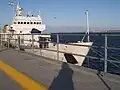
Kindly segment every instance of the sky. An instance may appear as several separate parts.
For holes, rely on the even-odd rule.
[[[19,1],[21,6],[24,8],[24,12],[30,12],[34,14],[38,14],[40,10],[40,13],[44,23],[49,26],[55,26],[53,27],[60,26],[58,27],[65,26],[86,26],[86,18],[85,11],[86,9],[89,10],[89,22],[91,27],[100,27],[120,28],[120,0],[16,0]],[[16,1],[14,0],[0,0],[0,26],[11,23],[13,13],[13,9],[12,6],[8,5],[9,1]],[[57,18],[54,18],[55,17]]]

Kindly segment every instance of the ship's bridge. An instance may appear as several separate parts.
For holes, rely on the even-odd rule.
[[[23,33],[27,33],[32,32],[30,31],[34,28],[40,31],[44,31],[45,29],[45,23],[44,25],[40,16],[38,16],[40,15],[36,16],[31,15],[33,16],[26,15],[28,16],[17,16],[13,19],[11,27],[13,27],[13,29],[17,32],[15,33],[20,33],[22,30]]]
[[[40,16],[38,16],[40,15],[36,16],[31,15],[33,16],[26,15],[28,16],[16,16],[13,21],[13,24],[15,22],[24,21],[33,22],[31,21],[36,22],[41,22],[42,24],[42,20]]]

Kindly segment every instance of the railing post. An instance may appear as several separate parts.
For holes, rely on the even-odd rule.
[[[2,34],[0,34],[1,41],[0,39],[1,43],[1,48],[2,46]]]
[[[40,48],[40,56],[42,56],[42,47],[38,47]],[[39,43],[40,43],[40,42],[39,41]],[[39,46],[40,46],[40,45],[39,44]]]
[[[59,60],[59,34],[57,34],[57,60]]]
[[[15,35],[15,47],[17,47],[17,35]]]
[[[39,37],[39,44],[40,52],[40,56],[42,56],[42,44],[40,43],[42,43]]]
[[[105,34],[105,54],[104,67],[104,73],[107,73],[107,37],[108,39],[107,34]]]
[[[8,42],[8,47],[9,49],[10,41],[10,35],[8,34],[7,36],[8,40],[7,38]]]
[[[25,45],[24,41],[25,42],[24,36],[25,38],[25,35],[23,34],[23,44]]]
[[[90,66],[90,59],[89,61],[90,58],[89,57],[87,58],[88,62],[88,69]]]
[[[32,52],[34,52],[34,34],[32,34]]]
[[[20,51],[20,35],[17,35],[18,39],[18,48]]]

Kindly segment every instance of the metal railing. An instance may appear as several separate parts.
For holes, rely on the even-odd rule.
[[[11,48],[16,48],[20,50],[31,49],[33,54],[36,51],[34,50],[39,50],[40,55],[42,55],[41,49],[42,50],[50,51],[52,52],[56,52],[56,56],[57,58],[55,59],[60,60],[59,52],[60,53],[67,53],[62,51],[59,48],[59,44],[61,44],[60,39],[60,35],[62,34],[56,34],[56,38],[57,38],[56,42],[47,41],[43,41],[35,40],[35,36],[39,36],[40,35],[32,34],[0,34],[0,45],[1,47],[5,47],[6,46],[8,48],[13,47]],[[120,35],[120,34],[115,35],[113,34],[114,35],[108,34],[102,34],[103,37],[104,35],[104,46],[96,46],[92,45],[94,46],[84,45],[78,45],[70,43],[63,43],[67,45],[81,46],[86,47],[90,47],[91,49],[95,48],[99,48],[99,47],[103,49],[104,49],[104,57],[101,58],[87,55],[87,56],[79,54],[73,53],[71,54],[74,55],[84,57],[90,59],[98,59],[102,61],[104,61],[104,72],[107,73],[108,62],[113,63],[114,67],[115,66],[118,68],[120,68],[120,66],[119,66],[115,64],[114,63],[120,64],[120,61],[119,60],[115,61],[114,59],[115,59],[117,58],[112,59],[112,60],[108,59],[108,50],[120,50],[120,48],[113,47],[109,47],[108,44],[108,37],[109,37],[113,36],[112,37],[116,36],[119,37]],[[42,49],[41,47],[40,49],[40,43],[51,43],[56,44],[57,48],[56,50],[52,50],[48,48],[43,48],[45,47],[44,45]],[[28,36],[31,38],[27,39],[23,38],[26,36]],[[28,47],[27,44],[25,47],[25,43],[26,41],[28,45],[28,43],[29,43]],[[36,44],[34,43],[37,43],[37,46],[35,46]],[[41,35],[43,35],[42,33]],[[22,39],[21,37],[22,35]]]

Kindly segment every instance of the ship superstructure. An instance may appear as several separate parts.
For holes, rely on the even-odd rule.
[[[30,14],[24,15],[23,10],[23,8],[21,8],[19,3],[18,2],[16,9],[16,13],[14,18],[13,16],[12,24],[10,25],[10,29],[14,30],[14,33],[19,34],[20,33],[27,34],[25,33],[30,34],[31,33],[33,29],[38,31],[36,32],[39,33],[40,33],[45,30],[45,23],[44,25],[40,15],[36,15]]]

